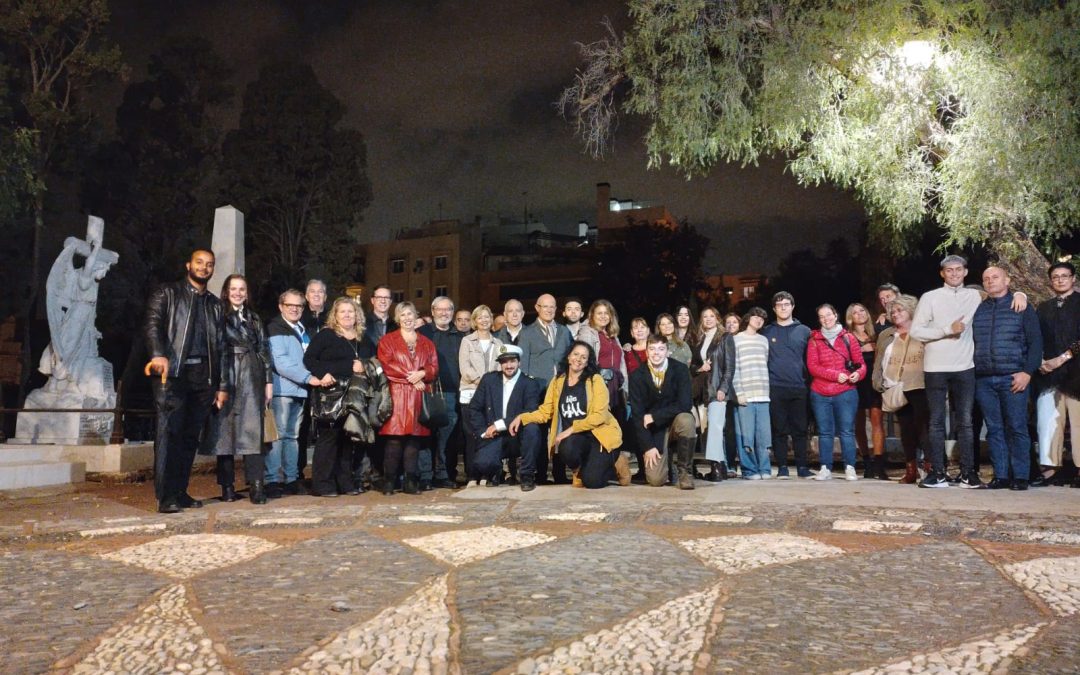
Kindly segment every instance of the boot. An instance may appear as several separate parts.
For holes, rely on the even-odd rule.
[[[267,497],[265,493],[263,480],[254,480],[249,487],[249,498],[252,504],[267,504]]]
[[[406,474],[403,485],[402,491],[407,494],[419,494],[421,490],[419,480],[417,474]]]
[[[572,479],[571,484],[573,488],[583,488],[584,486],[582,481],[580,477],[580,469],[572,469]]]
[[[914,460],[908,460],[906,463],[906,468],[904,476],[898,481],[902,484],[915,484],[918,479],[918,473],[917,462]]]
[[[680,490],[690,490],[695,489],[693,474],[693,463],[694,439],[678,439],[676,442],[675,452],[677,476],[677,485]]]
[[[619,486],[628,486],[631,482],[631,474],[628,459],[621,451],[616,450],[618,456],[614,465],[614,469]]]
[[[238,500],[238,498],[234,488],[232,485],[222,485],[222,491],[221,502],[233,502]]]
[[[726,470],[722,468],[722,464],[714,461],[710,461],[710,471],[706,473],[702,476],[702,479],[709,482],[719,482],[725,479]]]
[[[889,481],[890,479],[887,473],[886,468],[885,455],[878,455],[873,457],[874,466],[873,477],[879,480]]]
[[[395,478],[384,477],[381,482],[381,490],[382,494],[387,496],[392,495],[395,493],[396,482]]]
[[[875,466],[873,458],[867,453],[862,455],[864,470],[863,479],[870,479],[875,477]]]

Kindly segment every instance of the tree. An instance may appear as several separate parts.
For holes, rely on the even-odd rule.
[[[110,17],[105,0],[0,0],[0,46],[11,65],[7,74],[14,84],[10,89],[18,95],[13,116],[18,125],[32,132],[28,138],[30,175],[28,199],[33,216],[29,289],[22,311],[25,326],[22,345],[24,382],[30,377],[30,315],[34,310],[41,285],[41,251],[45,228],[45,199],[49,175],[76,148],[75,137],[86,130],[92,117],[83,104],[83,95],[100,79],[123,73],[118,47],[108,45],[102,33]]]
[[[371,188],[366,169],[366,145],[359,131],[339,127],[346,107],[319,83],[310,65],[293,62],[279,62],[262,67],[257,80],[247,86],[238,128],[227,135],[223,148],[223,199],[244,211],[252,253],[252,270],[259,270],[261,282],[269,278],[289,278],[295,284],[314,272],[325,273],[334,284],[343,281],[353,260],[352,251],[363,210],[371,202]]]
[[[813,250],[805,249],[792,252],[781,261],[776,275],[770,278],[767,287],[761,291],[759,304],[767,307],[771,302],[772,295],[779,291],[787,291],[795,294],[795,317],[812,328],[818,326],[816,308],[823,303],[829,303],[835,306],[842,322],[846,308],[851,302],[865,302],[859,295],[859,272],[854,255],[845,239],[834,239],[829,242],[823,255],[817,255]],[[872,315],[876,316],[876,306],[868,305]]]
[[[212,113],[232,100],[232,87],[226,83],[232,73],[210,42],[200,37],[175,37],[149,59],[146,79],[128,86],[116,114],[117,139],[99,148],[85,173],[82,189],[82,202],[88,210],[103,217],[120,240],[117,245],[125,264],[114,271],[113,287],[119,291],[103,298],[109,323],[127,332],[135,328],[139,320],[146,290],[159,281],[176,278],[193,246],[209,226],[218,161],[219,132]]]
[[[1075,84],[1080,76],[1080,0],[959,0],[948,2],[937,0],[630,0],[631,30],[582,47],[587,62],[559,102],[594,152],[603,152],[619,111],[642,116],[650,123],[645,139],[651,166],[670,164],[693,176],[720,162],[754,163],[763,155],[778,153],[790,157],[789,170],[803,183],[829,182],[854,191],[880,226],[873,233],[900,253],[928,224],[939,223],[947,233],[942,247],[987,244],[1023,287],[1044,290],[1046,260],[1039,250],[1051,250],[1054,238],[1068,232],[1080,213],[1080,102]]]
[[[598,261],[599,268],[587,297],[605,297],[617,308],[630,309],[650,319],[660,312],[667,311],[693,296],[700,284],[701,261],[708,246],[708,238],[698,233],[694,227],[684,222],[673,228],[641,222],[604,233],[608,243],[604,243]],[[625,317],[623,323],[627,329],[629,317]]]

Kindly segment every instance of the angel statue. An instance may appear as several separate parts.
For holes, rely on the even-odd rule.
[[[38,370],[50,377],[45,387],[32,393],[47,395],[55,407],[111,408],[116,404],[111,365],[98,355],[98,340],[102,337],[95,325],[99,283],[119,258],[118,253],[102,248],[104,221],[91,215],[88,220],[86,240],[70,237],[65,240],[64,247],[51,268],[46,284],[47,312],[51,341],[41,357]],[[81,257],[82,265],[76,265]]]

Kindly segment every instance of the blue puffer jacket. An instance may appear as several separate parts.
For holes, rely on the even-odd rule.
[[[313,375],[303,364],[304,350],[297,332],[279,315],[268,323],[267,328],[273,365],[273,396],[287,396],[304,398],[308,396],[308,379]]]
[[[1037,314],[1030,304],[1021,314],[1011,308],[1013,293],[1009,292],[999,298],[988,297],[978,306],[973,319],[974,359],[976,376],[1011,375],[1018,372],[1036,373],[1041,363],[1042,353],[1042,340]]]

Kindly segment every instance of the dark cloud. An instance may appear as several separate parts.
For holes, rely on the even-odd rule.
[[[385,0],[368,2],[284,0],[189,1],[163,4],[119,0],[116,13],[117,33],[129,61],[138,67],[167,33],[200,34],[213,42],[233,67],[239,91],[256,76],[260,65],[271,59],[296,56],[311,63],[321,82],[349,107],[345,123],[364,133],[375,199],[365,215],[365,238],[377,238],[428,218],[521,215],[525,191],[531,212],[557,227],[572,227],[579,219],[593,219],[595,182],[610,181],[615,196],[663,201],[677,217],[686,217],[715,239],[709,264],[734,271],[773,270],[783,252],[832,238],[834,229],[851,233],[865,215],[847,195],[828,188],[804,189],[785,173],[783,161],[769,160],[754,168],[719,166],[707,177],[690,180],[669,169],[647,170],[640,121],[621,119],[614,154],[600,161],[589,157],[552,105],[579,65],[578,44],[603,37],[605,15],[621,27],[627,23],[625,3],[614,0]],[[754,243],[735,257],[729,240]]]

